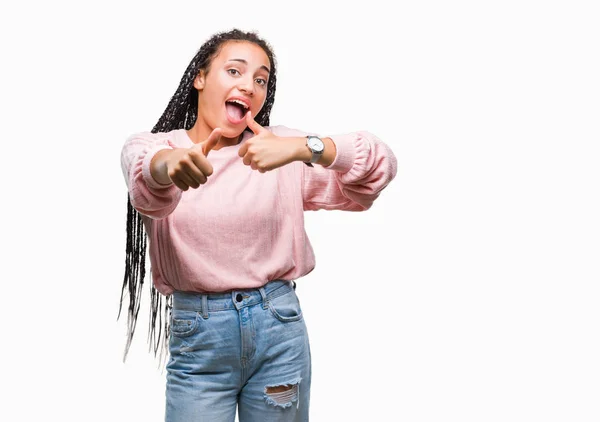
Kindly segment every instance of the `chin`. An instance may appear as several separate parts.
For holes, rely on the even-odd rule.
[[[238,129],[223,129],[221,136],[226,138],[230,138],[231,139],[236,138],[241,134],[242,134],[245,129],[245,126],[244,128]]]

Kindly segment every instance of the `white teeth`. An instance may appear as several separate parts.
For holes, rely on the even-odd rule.
[[[239,100],[234,99],[232,100],[228,100],[228,102],[233,102],[238,104],[244,107],[244,109],[248,109],[248,105],[243,102]]]

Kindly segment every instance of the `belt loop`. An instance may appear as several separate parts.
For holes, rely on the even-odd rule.
[[[202,316],[204,319],[207,319],[209,315],[208,314],[208,296],[205,294],[203,294],[202,297],[202,302],[201,306]]]
[[[268,301],[266,293],[264,288],[260,286],[259,291],[262,297],[262,301],[263,305],[262,304],[263,309],[267,309],[268,305]]]

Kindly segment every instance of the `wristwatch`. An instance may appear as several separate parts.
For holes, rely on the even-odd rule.
[[[322,155],[324,150],[324,143],[319,137],[310,135],[307,136],[307,140],[306,144],[312,154],[312,156],[309,163],[306,163],[307,165],[312,166],[310,163],[315,163],[318,162]]]

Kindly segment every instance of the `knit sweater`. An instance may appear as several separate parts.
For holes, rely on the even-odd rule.
[[[381,192],[397,174],[397,160],[391,149],[373,134],[364,131],[330,136],[336,146],[336,158],[328,168],[315,163],[312,168],[298,161],[264,173],[243,164],[238,150],[253,134],[246,131],[240,144],[210,151],[208,157],[214,172],[199,188],[182,191],[173,184],[160,186],[151,176],[150,163],[156,152],[166,148],[188,148],[194,145],[184,129],[163,133],[140,132],[129,137],[122,148],[121,164],[132,205],[141,215],[148,237],[152,279],[155,287],[161,294],[170,295],[174,290],[207,293],[259,287],[274,279],[294,280],[310,273],[315,267],[315,256],[304,226],[304,210],[330,210],[363,211],[369,209]],[[298,137],[310,134],[282,126],[266,127],[280,137]]]

